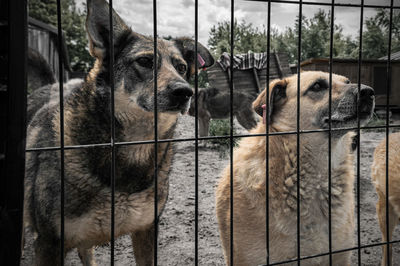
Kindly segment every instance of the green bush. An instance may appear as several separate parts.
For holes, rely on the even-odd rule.
[[[210,121],[209,130],[209,136],[229,136],[226,138],[212,139],[208,142],[214,145],[212,146],[220,152],[220,156],[222,157],[226,156],[228,149],[229,151],[230,145],[230,120],[228,119],[213,119]],[[239,138],[233,138],[233,145],[234,147],[238,145]],[[233,135],[236,135],[236,131],[234,127],[233,130]]]

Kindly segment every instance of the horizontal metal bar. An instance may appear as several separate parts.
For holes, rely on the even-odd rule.
[[[400,243],[400,238],[399,240],[395,240],[386,242],[377,243],[373,244],[363,245],[359,247],[358,246],[350,248],[332,251],[331,254],[336,254],[355,250],[369,248],[381,246],[389,244],[396,244]],[[325,256],[329,256],[330,252],[324,252],[326,253],[321,253],[319,254],[301,257],[300,256],[300,260],[304,260]],[[293,259],[268,264],[271,266],[274,265],[280,265],[288,263],[295,262],[299,259],[295,258]],[[264,265],[259,265],[262,266],[266,266]]]
[[[92,144],[76,145],[64,146],[64,150],[71,150],[84,148],[107,147],[111,147],[111,143],[101,143],[97,144]],[[114,145],[117,146],[138,145],[145,144],[153,144],[156,142],[153,140],[146,140],[142,141],[122,142],[115,142]],[[31,148],[26,149],[26,152],[55,151],[62,149],[58,146],[53,147],[49,147]],[[195,138],[179,138],[177,139],[160,139],[156,141],[159,143],[194,141],[197,139]],[[198,140],[208,140],[225,139],[229,139],[231,135],[224,135],[220,136],[216,136],[198,137]],[[325,132],[329,132],[329,129],[317,129],[313,130],[302,130],[298,132],[301,134],[320,133]],[[258,134],[243,134],[233,135],[234,138],[255,137],[266,136],[266,133],[260,133]],[[269,135],[270,136],[286,135],[297,134],[297,131],[288,131],[286,132],[270,132]],[[380,129],[386,129],[386,126],[370,126],[368,127],[359,127],[363,130]],[[348,131],[357,130],[357,127],[351,127],[349,128],[335,128],[330,131],[334,131],[332,132],[346,130]],[[396,124],[394,125],[389,125],[389,128],[400,128],[400,124]]]
[[[363,5],[359,4],[343,3],[335,3],[334,6],[337,7],[356,7],[373,8],[385,8],[389,9],[392,7],[389,5]],[[288,4],[300,4],[300,2],[299,1],[281,0],[246,0],[244,1],[255,2],[266,2]],[[332,6],[332,4],[328,2],[318,2],[304,1],[303,0],[302,5],[321,6]],[[400,6],[393,6],[393,9],[400,9]]]

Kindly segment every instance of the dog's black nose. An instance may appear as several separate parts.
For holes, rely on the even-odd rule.
[[[170,86],[170,93],[172,100],[180,104],[184,103],[189,100],[189,98],[193,95],[193,91],[188,84],[180,82],[179,82]]]
[[[172,91],[172,95],[176,97],[188,98],[192,96],[193,94],[193,92],[191,88],[189,87],[180,87],[182,88],[177,88]]]
[[[360,99],[363,100],[371,100],[375,94],[374,95],[374,90],[372,88],[365,85],[363,85],[361,86],[360,95]]]
[[[373,111],[372,109],[374,105],[374,91],[371,87],[364,85],[362,85],[361,84],[359,100],[360,98],[359,105],[359,112],[362,114],[368,114],[368,115]]]

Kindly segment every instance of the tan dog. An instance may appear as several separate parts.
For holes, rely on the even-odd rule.
[[[399,224],[400,212],[400,164],[400,133],[390,134],[389,141],[389,198],[388,208],[389,214],[389,239],[387,239],[386,222],[386,139],[382,140],[375,150],[374,155],[374,159],[372,167],[372,179],[376,189],[379,198],[376,207],[380,226],[382,234],[382,240],[385,242],[391,239],[395,226]],[[387,265],[387,244],[382,247],[382,265]],[[390,266],[392,261],[392,245],[390,245],[389,256]]]
[[[233,168],[233,257],[233,265],[258,265],[266,263],[266,144],[266,136],[244,138],[234,153]],[[269,136],[269,227],[270,263],[297,258],[297,169],[296,134]],[[301,256],[315,255],[328,251],[328,132],[302,134],[300,138],[300,242]],[[354,133],[344,130],[332,131],[332,163],[331,167],[332,187],[332,238],[333,250],[352,247],[354,226],[353,216],[354,210],[353,182],[354,178],[353,162],[354,158],[352,144]],[[321,72],[301,72],[300,97],[301,104],[300,129],[327,129],[329,125],[329,74]],[[270,101],[267,105],[269,126],[270,132],[296,131],[297,103],[297,74],[286,79],[270,82]],[[357,124],[357,84],[351,84],[344,76],[332,75],[332,128],[353,127]],[[227,264],[230,265],[230,165],[224,171],[216,192],[217,215],[222,243]],[[370,118],[374,107],[374,90],[362,84],[360,96],[360,119],[363,124]],[[351,252],[333,254],[333,265],[349,265]],[[328,265],[328,255],[302,261],[302,265]],[[262,116],[262,105],[266,103],[266,89],[253,103],[254,110]],[[266,125],[260,122],[251,133],[258,134],[266,132]]]

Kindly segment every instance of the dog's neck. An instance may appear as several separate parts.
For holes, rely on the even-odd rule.
[[[111,126],[110,89],[89,76],[81,89],[77,90],[65,105],[65,145],[80,145],[102,143],[109,143],[111,138]],[[153,182],[155,150],[154,144],[136,144],[120,146],[116,149],[116,189],[120,191],[126,191],[130,193],[136,192],[148,187]],[[146,112],[137,107],[128,104],[121,94],[115,92],[115,142],[154,141],[154,116],[152,112]],[[110,150],[106,148],[92,148],[83,151],[82,160],[88,160],[87,164],[91,171],[98,175],[100,180],[109,185],[110,161],[103,158],[110,158]],[[158,120],[158,139],[172,139],[178,115],[160,114]],[[159,170],[163,168],[167,155],[171,150],[171,143],[160,143],[157,154]],[[163,178],[158,178],[159,182],[164,182],[166,175],[162,174]],[[59,135],[59,128],[55,128]]]
[[[328,201],[328,174],[329,166],[328,136],[323,133],[317,133],[313,134],[300,134],[300,167],[299,171],[300,179],[300,196],[302,207],[302,211],[307,211],[310,204],[317,199],[317,203],[325,206]],[[271,205],[276,204],[276,208],[286,208],[286,212],[297,208],[297,163],[298,159],[297,154],[297,134],[287,134],[289,135],[269,136],[269,165],[274,167],[269,167],[269,180],[270,186],[274,186],[274,189],[270,189]],[[331,191],[333,199],[339,201],[344,199],[340,199],[345,192],[352,191],[352,181],[348,182],[348,178],[354,178],[354,171],[353,166],[354,156],[351,149],[352,133],[349,133],[337,139],[332,138],[331,179]],[[265,159],[266,137],[257,137],[258,156]],[[263,194],[265,191],[265,176],[260,176],[258,182],[248,182],[252,184],[258,183],[258,185],[249,189],[259,189]],[[261,126],[259,125],[253,133],[265,133],[265,125]],[[271,126],[269,133],[278,132],[278,129]],[[286,204],[281,205],[282,194],[286,200]],[[274,202],[275,196],[281,202]],[[266,167],[265,164],[259,167]]]

